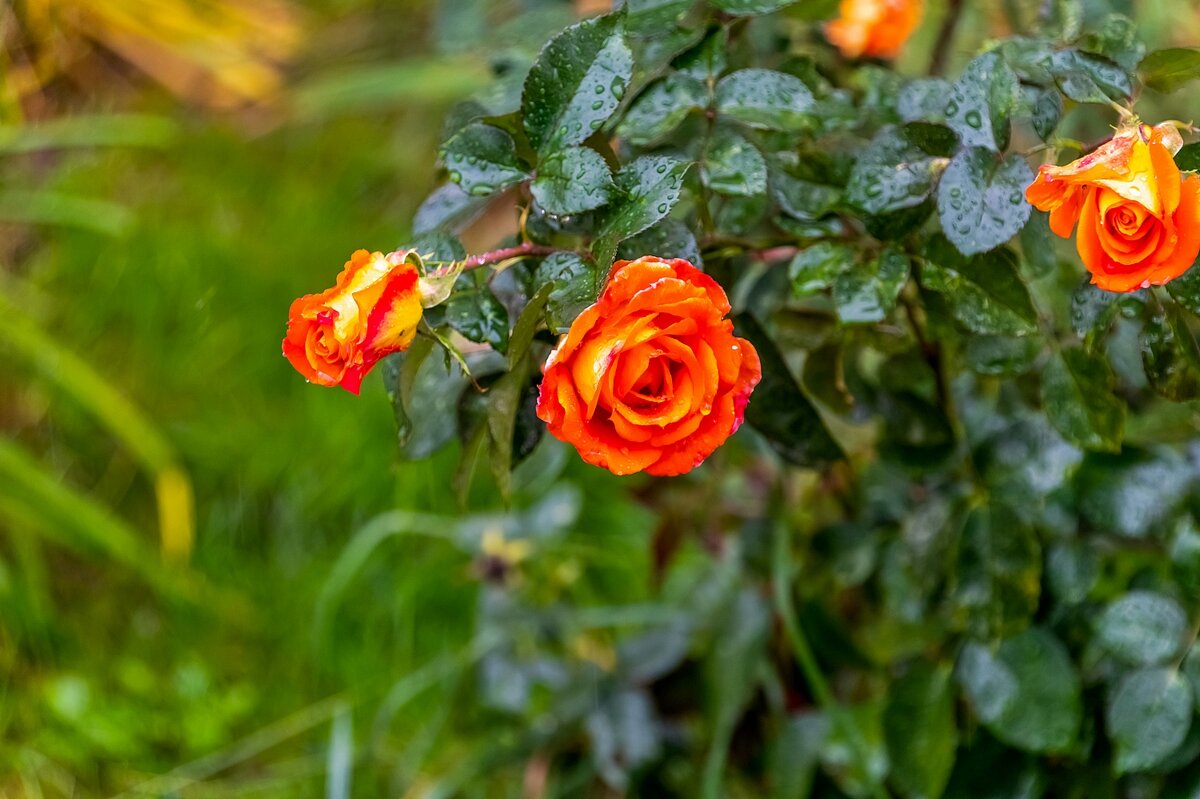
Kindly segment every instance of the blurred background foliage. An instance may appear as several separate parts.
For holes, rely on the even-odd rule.
[[[764,598],[735,588],[734,559],[710,554],[742,545],[749,563],[770,564],[770,530],[720,545],[720,534],[760,515],[767,502],[753,472],[708,467],[671,485],[612,478],[548,439],[518,471],[509,514],[484,479],[472,486],[465,510],[455,499],[452,450],[420,463],[397,460],[392,411],[379,378],[369,380],[361,397],[304,386],[278,352],[289,299],[326,284],[353,248],[399,248],[417,205],[434,184],[441,117],[452,103],[520,76],[548,35],[604,3],[489,0],[10,0],[0,10],[0,344],[5,355],[0,406],[0,795],[16,797],[169,796],[572,796],[600,780],[618,793],[628,778],[626,767],[658,751],[643,685],[673,672],[658,702],[680,710],[680,734],[734,738],[733,715],[757,678],[741,660],[772,623]],[[1200,42],[1200,19],[1191,0],[1145,2],[1085,2],[1087,13],[1127,12],[1150,47]],[[967,2],[951,60],[952,73],[988,38],[1004,34],[1017,1]],[[897,67],[912,75],[924,69],[945,4],[931,0],[924,23]],[[591,756],[550,765],[537,743],[567,728],[587,738]],[[846,644],[830,619],[809,607],[806,624],[829,653]],[[803,758],[814,730],[802,720],[780,733],[784,758]],[[830,534],[831,563],[856,571],[857,538]],[[490,243],[512,220],[483,218],[465,236],[469,248]],[[800,782],[778,788],[781,796],[805,796],[805,769],[788,768]],[[676,795],[671,785],[649,785],[642,795]],[[735,744],[730,758],[766,759]],[[802,473],[796,496],[814,489]],[[679,669],[688,650],[706,653]]]

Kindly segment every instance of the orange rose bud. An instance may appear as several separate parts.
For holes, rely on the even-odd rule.
[[[623,475],[642,471],[661,476],[681,475],[699,465],[740,426],[750,394],[762,375],[758,355],[750,343],[734,336],[726,294],[714,280],[684,260],[664,260],[649,256],[633,261],[617,261],[597,302],[582,312],[548,358],[536,410],[554,436],[573,445],[585,461]]]
[[[895,58],[917,25],[922,15],[922,0],[842,0],[838,18],[827,24],[825,29],[826,37],[846,58],[857,58],[863,56],[879,58]]]
[[[1041,165],[1037,178],[1026,190],[1026,199],[1038,209],[1050,212],[1050,226],[1059,237],[1068,238],[1075,225],[1077,250],[1095,285],[1107,291],[1128,292],[1170,281],[1189,269],[1200,252],[1200,176],[1182,176],[1172,157],[1183,144],[1177,129],[1168,123],[1152,127],[1138,123],[1120,128],[1111,140],[1079,160],[1063,166]]]
[[[294,301],[290,309],[286,336],[283,342],[283,353],[295,368],[311,382],[324,386],[339,386],[358,395],[363,377],[383,356],[408,349],[422,315],[417,269],[406,250],[386,255],[359,250],[354,252],[337,279],[335,286],[319,294],[307,295]]]

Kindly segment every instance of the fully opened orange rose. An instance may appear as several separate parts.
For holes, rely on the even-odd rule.
[[[384,356],[407,349],[414,337],[422,312],[416,266],[408,258],[409,252],[395,252],[388,255],[357,250],[338,277],[335,286],[321,293],[302,297],[292,303],[282,352],[297,370],[312,382],[325,386],[338,386],[357,395],[364,375]]]
[[[827,38],[849,59],[864,56],[879,58],[895,58],[919,22],[922,12],[922,0],[841,0],[839,17],[828,24],[825,30]]]
[[[685,261],[644,257],[634,261],[617,261],[597,302],[582,312],[548,359],[536,411],[554,436],[575,446],[584,460],[620,475],[642,471],[661,476],[679,475],[696,467],[740,426],[749,396],[762,375],[758,355],[750,343],[734,336],[726,294],[714,280]]]
[[[1035,181],[1026,190],[1026,199],[1038,209],[1050,212],[1050,226],[1057,235],[1067,238],[1077,223],[1076,243],[1079,254],[1097,287],[1113,292],[1127,292],[1168,282],[1188,270],[1200,252],[1200,176],[1182,176],[1172,157],[1183,143],[1176,128],[1166,123],[1155,127],[1135,123],[1120,129],[1109,142],[1077,161],[1064,166],[1042,165]]]

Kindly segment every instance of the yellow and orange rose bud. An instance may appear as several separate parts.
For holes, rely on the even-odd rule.
[[[895,58],[919,22],[923,11],[923,0],[842,0],[838,17],[826,25],[825,32],[828,39],[846,58],[858,58],[864,56],[876,58]]]
[[[718,283],[683,259],[667,260],[647,256],[634,261],[617,261],[597,302],[582,312],[548,358],[536,412],[554,436],[574,446],[586,462],[623,475],[642,471],[661,476],[681,475],[699,465],[740,426],[750,394],[762,375],[758,356],[751,343],[734,336],[727,296]]]
[[[379,360],[389,354],[407,349],[413,339],[422,316],[422,308],[417,265],[419,261],[411,251],[400,251],[387,254],[359,250],[354,252],[337,279],[335,286],[319,294],[306,295],[294,301],[290,309],[286,336],[283,342],[283,353],[295,368],[310,381],[325,386],[339,386],[357,395],[363,378]]]
[[[1107,291],[1127,292],[1168,282],[1188,270],[1200,252],[1200,177],[1181,174],[1172,157],[1183,144],[1178,130],[1170,123],[1153,127],[1135,122],[1119,129],[1111,140],[1082,158],[1064,166],[1042,165],[1034,182],[1026,190],[1026,199],[1037,208],[1049,212],[1052,231],[1067,239],[1076,226],[1076,248],[1095,285]]]

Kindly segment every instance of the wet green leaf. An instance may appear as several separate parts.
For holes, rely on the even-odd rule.
[[[979,643],[970,643],[963,649],[955,672],[975,712],[992,733],[1007,744],[1026,751],[1038,753],[1058,753],[1070,751],[1075,744],[1081,723],[1082,705],[1080,681],[1065,646],[1049,631],[1035,627],[1006,640],[994,651]]]
[[[1183,741],[1192,722],[1193,700],[1191,686],[1174,668],[1141,669],[1126,675],[1116,686],[1109,700],[1106,715],[1107,730],[1116,747],[1115,768],[1118,774],[1148,770],[1164,761]]]
[[[1170,303],[1156,312],[1154,308],[1141,333],[1142,360],[1148,382],[1156,392],[1167,399],[1178,402],[1200,399],[1200,348],[1182,313],[1176,305]]]
[[[453,293],[444,305],[447,323],[469,340],[489,345],[502,352],[508,344],[508,314],[503,304],[497,299],[484,279],[477,275],[485,270],[476,269],[475,273],[467,273],[460,277]]]
[[[618,245],[623,240],[643,231],[667,215],[679,200],[684,175],[691,164],[668,156],[652,155],[641,157],[625,165],[616,175],[616,195],[601,221],[593,248],[598,261],[603,265],[610,263]]]
[[[909,257],[894,245],[882,250],[878,256],[853,268],[843,269],[834,279],[832,296],[840,320],[845,324],[859,324],[879,322],[886,318],[895,306],[899,293],[907,281],[910,271]]]
[[[938,211],[943,231],[962,253],[970,255],[989,251],[1009,241],[1022,229],[1029,217],[1031,206],[1025,201],[1024,190],[1034,179],[1034,172],[1020,155],[1011,155],[1001,162],[991,150],[972,147],[963,149],[950,163],[943,174],[938,189]]]
[[[856,160],[846,191],[846,200],[868,214],[876,215],[919,205],[930,195],[940,162],[909,141],[895,128],[888,127],[880,131]]]
[[[626,43],[620,15],[608,15],[579,22],[560,33],[543,48],[526,77],[522,97],[523,120],[527,138],[537,152],[545,153],[581,143],[599,129],[617,108],[632,74],[633,57]]]
[[[689,114],[706,106],[708,101],[708,91],[700,81],[686,74],[673,73],[654,83],[638,96],[624,116],[617,129],[617,134],[631,143],[640,146],[652,144],[673,131]]]
[[[474,196],[488,196],[527,179],[530,175],[518,158],[512,137],[506,132],[490,125],[475,123],[464,128],[448,140],[442,147],[441,155],[452,181],[460,185],[465,192]]]
[[[806,296],[832,287],[834,281],[842,272],[855,268],[858,263],[858,255],[850,246],[837,242],[818,242],[803,249],[794,256],[789,267],[789,273],[796,296]]]
[[[1026,335],[1037,331],[1037,317],[1027,290],[1017,273],[1015,259],[1009,250],[999,250],[965,259],[943,239],[935,239],[929,245],[920,271],[922,287],[940,293],[958,322],[970,332],[986,335]]]
[[[721,115],[755,128],[786,131],[802,130],[814,125],[813,109],[814,99],[810,90],[800,79],[788,74],[765,69],[752,68],[735,71],[721,79],[716,88],[715,97],[717,110]]]
[[[536,176],[531,186],[532,195],[547,212],[558,215],[574,214],[592,210],[608,203],[613,193],[613,180],[607,164],[602,156],[594,150],[586,147],[569,147],[546,154],[540,159]]]
[[[1113,392],[1113,378],[1111,370],[1104,360],[1089,356],[1083,349],[1066,349],[1053,355],[1045,365],[1042,377],[1042,397],[1043,407],[1052,424],[1069,441],[1085,449],[1113,452],[1120,450],[1125,420],[1125,405]]]
[[[536,281],[541,284],[552,284],[553,288],[547,297],[546,313],[553,333],[564,333],[583,309],[595,302],[600,290],[605,271],[587,262],[577,254],[561,252],[552,254],[539,263],[536,273]]]
[[[726,128],[719,128],[711,139],[702,164],[704,179],[710,189],[719,193],[733,195],[753,196],[765,193],[767,186],[767,167],[765,159],[755,146],[743,136]]]
[[[1164,664],[1181,655],[1188,629],[1187,616],[1174,598],[1150,591],[1131,591],[1109,604],[1099,618],[1096,627],[1096,641],[1109,653],[1128,664],[1138,666],[1147,666]]]

